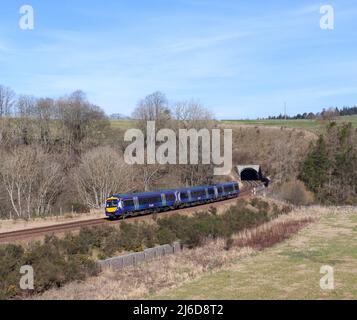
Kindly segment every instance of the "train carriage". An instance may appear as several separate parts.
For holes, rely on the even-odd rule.
[[[165,209],[172,209],[185,206],[185,207],[197,204],[227,199],[239,195],[239,186],[237,182],[230,182],[207,186],[202,186],[158,191],[154,192],[146,192],[138,193],[113,195],[107,199],[105,212],[108,217],[113,218],[117,218],[127,214],[145,212],[155,212]]]

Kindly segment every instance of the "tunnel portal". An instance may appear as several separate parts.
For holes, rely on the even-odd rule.
[[[243,166],[237,166],[237,168],[238,174],[242,182],[243,181],[257,181],[262,180],[262,174],[261,169],[259,165],[245,165]]]

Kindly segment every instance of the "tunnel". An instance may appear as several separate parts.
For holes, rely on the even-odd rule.
[[[261,180],[261,173],[252,168],[247,168],[243,170],[242,169],[240,176],[242,181],[256,181]]]

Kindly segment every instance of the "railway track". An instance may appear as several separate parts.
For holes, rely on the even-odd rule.
[[[57,234],[80,229],[84,227],[92,227],[106,224],[111,225],[121,223],[124,219],[112,221],[105,218],[97,218],[83,221],[77,221],[35,228],[18,230],[4,233],[0,233],[0,243],[8,243],[13,241],[24,240],[38,237],[51,234]],[[197,205],[196,206],[167,211],[161,212],[167,214],[190,212],[200,210],[206,210],[212,207],[217,207],[224,204],[236,202],[237,198],[233,198],[225,200]],[[239,198],[251,196],[254,188],[259,189],[262,185],[256,182],[250,182],[244,190],[241,191]],[[145,215],[138,215],[126,218],[125,221],[130,222],[140,220],[151,214],[147,214]]]

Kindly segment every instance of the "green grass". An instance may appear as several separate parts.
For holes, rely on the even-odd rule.
[[[285,127],[290,128],[294,128],[308,130],[317,133],[322,131],[327,123],[321,121],[315,120],[222,120],[223,123],[228,124],[251,125]],[[125,130],[132,128],[135,128],[135,120],[110,120],[112,128],[119,128]],[[357,115],[352,116],[340,117],[337,120],[338,123],[347,122],[351,122],[356,129],[357,127]]]
[[[355,215],[331,215],[323,217],[320,222],[313,224],[290,240],[275,247],[262,252],[254,256],[239,261],[232,267],[208,274],[194,281],[187,283],[176,289],[170,290],[159,296],[149,297],[156,299],[298,299],[357,299],[357,271],[356,267],[357,257],[356,243],[357,237],[357,220]],[[320,269],[324,265],[334,266],[335,290],[321,290],[319,284],[321,278]]]
[[[228,123],[233,123],[243,125],[254,125],[273,126],[303,129],[315,132],[321,132],[327,123],[317,120],[224,120],[221,122]],[[351,122],[356,129],[357,127],[357,115],[352,116],[340,117],[335,120],[339,123],[346,122]]]
[[[135,128],[135,121],[131,120],[110,120],[111,126],[114,128],[119,128],[125,130],[132,128]]]

